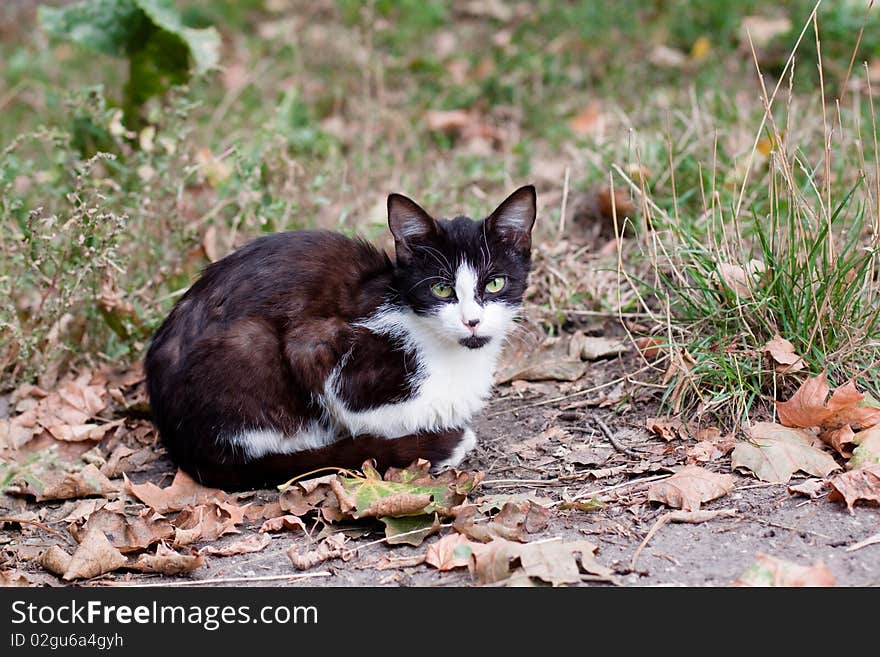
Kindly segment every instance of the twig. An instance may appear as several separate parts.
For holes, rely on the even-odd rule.
[[[681,510],[671,511],[663,515],[657,520],[649,531],[645,538],[636,550],[633,556],[630,566],[631,571],[635,571],[638,558],[647,544],[660,528],[669,522],[673,522],[697,524],[719,517],[734,517],[737,513],[735,509],[722,509],[718,510],[707,510],[687,511]]]
[[[850,552],[875,544],[880,543],[880,532],[877,533],[863,540],[853,544],[847,547],[845,551]]]
[[[609,427],[600,418],[593,418],[594,422],[599,428],[614,448],[618,451],[635,458],[640,459],[643,456],[636,451],[629,448],[620,443],[614,436]]]
[[[58,537],[69,542],[69,538],[63,534],[51,528],[40,522],[31,520],[9,517],[0,517],[0,524],[8,522],[11,523],[17,523],[33,525]]]
[[[158,588],[193,586],[238,583],[280,581],[293,581],[312,578],[328,577],[333,575],[328,571],[320,571],[315,573],[306,573],[249,577],[234,577],[179,581],[163,583],[113,582],[109,581],[96,583],[99,586]]]
[[[558,225],[557,240],[560,240],[564,234],[566,217],[566,209],[569,190],[569,179],[570,169],[566,165],[564,172],[564,177],[563,194],[561,204],[559,224]]]
[[[516,484],[521,485],[555,485],[561,483],[558,479],[498,479],[494,480],[485,480],[480,483],[481,486],[504,485]]]
[[[632,480],[615,485],[603,488],[596,491],[583,492],[579,493],[574,497],[566,501],[572,502],[577,501],[586,497],[594,497],[605,494],[612,491],[632,486],[647,484],[656,481],[671,477],[672,473],[667,474],[653,475],[646,477]],[[561,501],[554,504],[561,504]]]

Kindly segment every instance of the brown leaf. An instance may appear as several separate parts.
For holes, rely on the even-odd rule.
[[[292,515],[285,515],[279,517],[271,518],[265,521],[259,529],[261,533],[285,530],[299,530],[306,531],[305,523],[298,516]]]
[[[471,544],[472,554],[469,568],[472,573],[476,574],[481,584],[495,583],[509,579],[517,567],[511,563],[519,557],[520,544],[499,538],[491,541],[485,545]]]
[[[601,104],[596,101],[591,102],[575,116],[569,120],[569,127],[577,136],[585,136],[601,132],[604,127],[605,121],[603,116]]]
[[[847,464],[847,468],[851,469],[862,467],[866,465],[880,463],[880,425],[876,425],[868,429],[859,432],[853,435],[851,439],[853,443],[857,445],[853,451],[852,457]]]
[[[854,470],[837,475],[828,481],[833,490],[829,495],[830,500],[844,501],[852,514],[856,502],[863,501],[880,504],[880,464],[871,464]]]
[[[357,568],[377,570],[379,571],[393,569],[409,568],[425,563],[425,555],[421,554],[399,557],[392,555],[384,555],[373,561],[355,565]]]
[[[697,466],[686,466],[669,478],[652,484],[648,490],[648,497],[649,501],[661,502],[675,508],[680,508],[686,511],[697,511],[700,507],[701,503],[719,498],[730,492],[736,483],[732,475],[714,473]]]
[[[572,542],[541,542],[522,545],[518,555],[523,569],[528,576],[536,578],[556,586],[581,582],[580,567],[592,574],[607,578],[612,577],[613,571],[593,560],[597,547],[585,539]]]
[[[256,520],[263,519],[263,520],[275,518],[284,514],[279,502],[271,502],[266,504],[248,504],[243,507],[244,518],[251,520]]]
[[[773,557],[769,555],[758,553],[755,561],[734,584],[734,586],[783,587],[832,587],[836,585],[835,578],[821,561],[812,566],[808,567]]]
[[[586,372],[588,365],[577,358],[563,358],[549,359],[542,356],[528,359],[525,364],[517,364],[498,375],[495,383],[502,384],[514,381],[544,381],[548,380],[561,381],[575,381],[581,378]]]
[[[138,557],[137,561],[129,565],[130,569],[142,572],[155,573],[172,576],[190,573],[197,568],[206,565],[204,556],[192,548],[186,549],[182,552],[175,551],[163,542],[158,544],[154,554],[143,554]]]
[[[40,565],[47,570],[61,577],[70,567],[71,557],[66,551],[57,545],[53,545],[40,556],[39,561]]]
[[[174,529],[168,519],[148,508],[143,510],[138,514],[128,514],[103,508],[92,513],[81,528],[76,525],[71,525],[71,533],[78,542],[95,529],[102,532],[114,547],[125,553],[142,549],[174,535]]]
[[[441,571],[447,571],[457,568],[469,566],[474,549],[478,544],[473,543],[461,534],[454,532],[443,537],[438,541],[428,546],[424,556],[425,563]]]
[[[335,533],[323,539],[316,549],[301,553],[297,550],[297,546],[292,546],[286,553],[295,569],[306,570],[313,567],[318,564],[333,558],[344,558],[354,552],[345,547],[346,537],[340,533]]]
[[[752,299],[758,281],[765,270],[765,265],[757,260],[752,260],[745,266],[721,262],[717,263],[717,278],[733,291],[736,296],[742,299]]]
[[[761,480],[773,483],[787,483],[796,470],[819,477],[824,477],[840,467],[829,454],[816,447],[820,442],[809,432],[799,429],[784,427],[775,423],[760,422],[748,430],[752,441],[738,443],[732,454],[732,468],[744,468],[750,470]]]
[[[478,522],[477,506],[466,507],[456,516],[453,527],[459,532],[476,541],[487,542],[495,538],[501,538],[522,542],[526,542],[528,533],[534,533],[546,528],[550,518],[550,513],[549,509],[526,500],[522,501],[505,503],[499,513],[489,522]]]
[[[0,569],[0,588],[7,587],[27,587],[32,586],[32,582],[26,573],[22,571],[13,569]]]
[[[116,570],[126,564],[126,559],[118,549],[114,547],[103,533],[97,529],[92,529],[84,538],[71,557],[63,576],[64,580],[87,579]]]
[[[231,499],[229,495],[220,489],[208,488],[198,483],[183,471],[178,469],[171,485],[163,489],[150,482],[139,484],[134,484],[125,476],[125,490],[138,499],[160,513],[181,510],[188,506],[195,506],[207,502],[225,502]]]
[[[667,343],[666,341],[657,337],[647,336],[636,338],[635,343],[637,348],[646,359],[650,360],[654,360],[661,355],[663,346]]]
[[[773,360],[776,371],[782,374],[788,374],[802,370],[805,366],[805,362],[800,356],[796,354],[792,343],[777,334],[760,349],[761,352],[765,353]]]
[[[671,441],[677,439],[689,439],[696,428],[690,423],[685,422],[678,417],[671,417],[667,418],[657,417],[648,417],[646,420],[646,428],[653,433],[667,441]]]
[[[146,464],[156,460],[158,456],[155,450],[149,447],[144,447],[137,450],[132,449],[120,443],[113,450],[107,459],[107,461],[100,469],[102,473],[110,479],[121,476],[124,473],[141,471]]]
[[[221,547],[217,547],[210,545],[202,548],[198,553],[220,556],[229,556],[233,555],[258,552],[262,550],[271,543],[271,537],[266,534],[253,534],[241,539],[228,543]]]
[[[37,502],[84,497],[92,495],[101,495],[118,491],[117,486],[107,479],[94,465],[90,464],[77,472],[51,472],[41,481],[28,480],[25,492],[34,496]]]
[[[623,340],[619,338],[613,338],[588,336],[577,330],[569,340],[569,357],[592,361],[618,355],[629,351],[629,345]]]
[[[855,431],[880,423],[880,409],[862,403],[865,399],[864,395],[857,390],[853,380],[838,388],[828,397],[830,390],[827,381],[827,374],[824,370],[820,375],[807,379],[788,401],[776,403],[781,423],[786,426],[802,428],[819,427],[823,433],[848,425]]]
[[[828,483],[825,479],[813,478],[809,478],[799,484],[787,486],[790,494],[798,494],[810,497],[811,499],[815,499],[821,496],[828,487]]]
[[[174,522],[175,530],[174,545],[179,546],[202,540],[213,540],[225,534],[232,533],[240,533],[235,526],[243,522],[243,508],[229,502],[209,502],[193,507],[188,507],[182,510]]]
[[[93,513],[104,506],[109,502],[105,499],[97,499],[91,498],[68,503],[75,504],[74,508],[61,520],[64,522],[71,523],[75,523],[81,520],[86,520]]]
[[[341,509],[337,498],[330,488],[330,482],[337,480],[337,475],[333,474],[325,476],[299,481],[285,489],[278,498],[281,509],[297,516],[303,516],[313,510],[318,509],[325,520],[329,522],[337,522],[345,517]]]

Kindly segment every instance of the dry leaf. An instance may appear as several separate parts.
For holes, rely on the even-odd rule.
[[[343,519],[345,515],[342,511],[337,498],[330,488],[330,482],[336,480],[337,475],[333,474],[311,479],[299,481],[283,490],[279,498],[280,507],[284,511],[289,511],[292,515],[303,516],[315,509],[319,509],[323,519],[329,522],[336,522]]]
[[[92,531],[97,530],[104,534],[111,544],[123,553],[126,553],[142,549],[174,535],[174,529],[168,519],[148,508],[135,515],[131,515],[121,512],[103,508],[91,514],[81,528],[73,524],[70,529],[75,539],[80,541]]]
[[[829,495],[829,500],[836,500],[845,501],[847,507],[852,514],[855,502],[864,501],[880,504],[880,464],[872,464],[847,472],[837,475],[828,481],[833,490]]]
[[[425,563],[441,571],[448,571],[456,568],[467,567],[470,563],[474,548],[477,544],[473,543],[461,534],[453,532],[443,537],[428,547],[424,556]]]
[[[533,543],[521,546],[518,556],[523,569],[527,575],[549,583],[555,586],[580,582],[582,578],[580,571],[582,569],[591,574],[610,579],[614,571],[593,560],[597,547],[585,540],[563,543],[558,541]]]
[[[544,529],[548,525],[550,517],[550,510],[528,500],[506,502],[500,512],[488,522],[479,522],[477,516],[477,506],[464,507],[456,517],[453,525],[456,530],[470,538],[480,542],[487,542],[495,538],[525,542],[529,533],[535,533]]]
[[[179,552],[169,547],[164,543],[158,543],[155,554],[141,554],[135,563],[129,564],[128,568],[142,572],[157,573],[171,576],[190,573],[197,568],[205,565],[205,557],[194,549],[187,549],[183,552]]]
[[[52,472],[41,481],[29,479],[24,492],[34,496],[37,502],[85,497],[92,495],[102,495],[109,493],[117,492],[118,488],[93,465],[89,464],[77,472]]]
[[[569,126],[573,133],[579,136],[586,136],[596,134],[603,130],[605,123],[601,104],[596,101],[592,101],[581,111],[569,120]]]
[[[665,340],[655,337],[646,336],[635,339],[635,344],[637,348],[644,357],[649,360],[654,360],[660,356],[662,352],[662,347],[666,344]]]
[[[719,498],[730,492],[735,484],[735,478],[731,475],[714,473],[697,466],[690,465],[683,468],[667,479],[651,484],[648,490],[648,499],[688,511],[697,511],[700,507],[701,503]]]
[[[88,518],[93,513],[108,503],[107,499],[86,499],[68,503],[69,504],[75,504],[74,508],[62,519],[63,522],[74,523]]]
[[[285,515],[279,517],[271,518],[265,521],[258,531],[262,533],[269,532],[274,532],[284,530],[299,530],[306,531],[305,523],[298,516],[292,515]]]
[[[796,354],[792,343],[777,334],[760,349],[761,352],[765,353],[773,360],[776,371],[782,374],[787,374],[799,371],[805,367],[805,362],[800,356]]]
[[[295,569],[306,570],[313,567],[318,564],[333,558],[344,558],[349,555],[353,555],[354,552],[345,547],[346,538],[342,533],[337,533],[329,536],[322,540],[316,549],[301,553],[297,551],[297,546],[292,546],[286,553]]]
[[[788,401],[776,403],[781,423],[786,426],[802,428],[819,427],[823,433],[848,425],[855,431],[880,423],[880,409],[865,404],[865,396],[857,390],[853,380],[838,388],[828,397],[830,390],[827,381],[827,374],[824,370],[820,375],[807,379]]]
[[[118,444],[109,455],[105,464],[101,466],[100,471],[106,476],[111,479],[120,476],[124,473],[141,471],[146,464],[156,460],[159,457],[155,450],[149,447],[144,447],[138,450],[132,449],[122,444]]]
[[[230,496],[222,490],[203,486],[194,480],[182,470],[178,469],[171,485],[163,489],[150,482],[142,484],[134,484],[125,476],[125,490],[138,499],[160,513],[181,510],[188,506],[195,506],[207,502],[223,502],[230,501]]]
[[[852,435],[851,442],[857,445],[853,452],[852,457],[847,464],[847,467],[851,469],[858,468],[872,464],[880,463],[880,425],[877,425]]]
[[[471,544],[472,553],[469,568],[478,578],[481,584],[493,583],[508,580],[516,569],[511,563],[519,557],[520,544],[502,539],[495,539],[484,545]]]
[[[656,417],[648,417],[646,420],[646,429],[667,441],[678,439],[689,439],[696,428],[691,423],[687,423],[677,417],[666,418]]]
[[[15,570],[0,569],[0,588],[7,587],[28,587],[32,585],[32,583],[27,574],[23,571]]]
[[[97,529],[92,529],[84,538],[71,557],[63,576],[63,580],[86,579],[116,570],[126,564],[126,559],[119,550],[114,547],[103,533]]]
[[[530,358],[523,364],[517,364],[498,375],[495,383],[502,384],[517,381],[575,381],[581,378],[586,372],[588,365],[580,360],[568,357],[564,358],[548,358],[544,354]]]
[[[578,330],[571,337],[569,343],[569,356],[590,361],[619,355],[630,350],[627,342],[619,338],[614,338],[587,336]]]
[[[61,577],[68,570],[71,560],[71,555],[57,545],[53,545],[42,554],[39,559],[40,565],[47,570]]]
[[[755,561],[734,584],[734,586],[783,587],[832,587],[836,585],[835,578],[821,561],[810,567],[803,566],[764,554],[758,553]]]
[[[813,478],[809,478],[799,484],[787,486],[790,494],[798,494],[810,497],[811,499],[815,499],[821,496],[828,488],[828,483],[825,479]]]
[[[775,423],[762,422],[754,425],[749,431],[751,442],[740,441],[732,452],[732,468],[744,468],[750,470],[761,480],[773,483],[787,483],[796,470],[818,477],[824,477],[840,467],[830,455],[814,445],[818,442],[812,434],[800,429],[784,427]]]
[[[174,545],[179,546],[202,540],[213,540],[225,534],[232,533],[240,533],[236,525],[243,523],[243,508],[229,502],[210,502],[193,507],[188,507],[181,511],[174,521],[175,531]]]
[[[717,263],[717,280],[722,282],[733,291],[735,295],[743,299],[751,299],[758,281],[765,270],[764,264],[760,261],[752,259],[745,267],[735,264],[721,262]]]
[[[210,545],[202,548],[198,553],[220,556],[227,556],[257,552],[262,550],[271,543],[271,537],[266,534],[253,534],[244,538],[228,543],[221,547],[217,547]]]

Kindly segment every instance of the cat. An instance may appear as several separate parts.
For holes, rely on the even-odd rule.
[[[388,223],[395,243],[395,260],[363,240],[328,231],[300,230],[261,236],[211,265],[180,299],[155,334],[144,362],[154,422],[172,460],[200,483],[230,490],[274,486],[297,474],[323,467],[357,468],[369,458],[382,467],[402,467],[424,457],[438,470],[458,465],[477,442],[470,423],[488,399],[500,352],[520,309],[530,267],[531,233],[536,217],[536,190],[531,185],[518,188],[481,222],[462,216],[435,220],[416,202],[398,193],[388,196]]]

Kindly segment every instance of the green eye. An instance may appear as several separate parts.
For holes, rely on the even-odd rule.
[[[498,276],[492,279],[486,284],[485,288],[487,292],[492,293],[496,293],[501,291],[504,287],[506,282],[506,278]]]
[[[435,296],[445,299],[450,297],[453,293],[453,289],[450,285],[442,283],[437,283],[431,286],[431,290]]]

